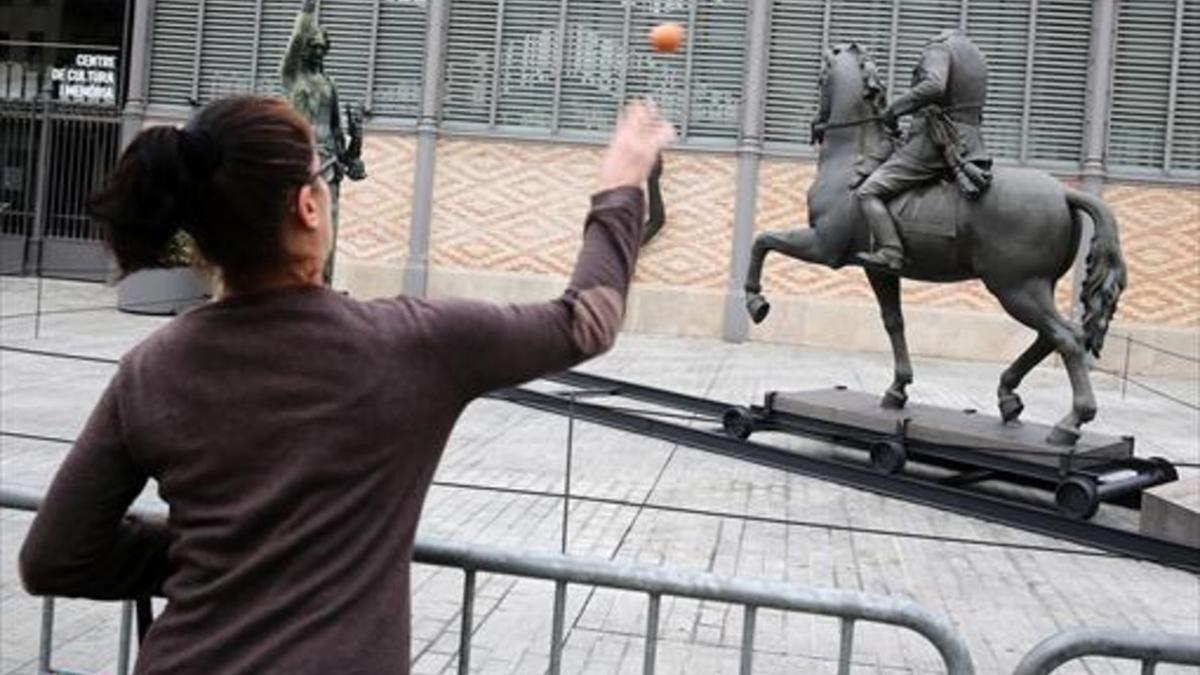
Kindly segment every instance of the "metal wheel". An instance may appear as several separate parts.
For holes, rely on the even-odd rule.
[[[1095,481],[1089,478],[1077,476],[1068,479],[1059,484],[1055,493],[1055,500],[1059,513],[1080,520],[1087,520],[1094,516],[1099,507],[1100,501]]]
[[[887,440],[874,443],[870,449],[870,460],[873,467],[881,473],[890,475],[902,472],[907,460],[907,453],[903,444],[895,440]]]
[[[755,423],[753,415],[747,408],[741,407],[734,407],[726,411],[723,416],[722,422],[724,431],[728,436],[742,440],[747,440],[754,431]]]

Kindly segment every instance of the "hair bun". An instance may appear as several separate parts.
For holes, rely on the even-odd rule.
[[[180,152],[187,170],[192,176],[201,181],[209,181],[219,168],[222,160],[222,148],[216,138],[206,130],[185,128],[180,131],[179,144]]]

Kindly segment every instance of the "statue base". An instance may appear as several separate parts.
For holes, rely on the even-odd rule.
[[[976,455],[1014,460],[1020,463],[1059,471],[1067,461],[1071,471],[1133,458],[1133,437],[1113,437],[1084,431],[1075,446],[1052,445],[1045,440],[1052,426],[1027,422],[1004,423],[999,417],[979,413],[974,410],[958,410],[909,402],[904,408],[896,409],[881,407],[881,396],[840,388],[798,392],[775,392],[767,396],[765,410],[829,423],[881,435],[898,435],[902,426],[904,438],[918,443],[963,450]]]

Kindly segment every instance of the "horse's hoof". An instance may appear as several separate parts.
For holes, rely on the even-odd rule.
[[[1046,439],[1049,444],[1062,446],[1074,446],[1078,441],[1081,435],[1079,430],[1056,425],[1049,434]]]
[[[770,304],[762,295],[755,293],[748,293],[746,300],[746,308],[752,320],[756,324],[760,323],[768,316],[770,309]]]
[[[881,401],[881,407],[886,409],[899,410],[905,407],[908,398],[906,394],[889,389],[884,394]]]
[[[1000,397],[999,402],[999,408],[1003,421],[1007,423],[1017,420],[1024,410],[1024,406],[1022,401],[1016,393],[1005,395]]]

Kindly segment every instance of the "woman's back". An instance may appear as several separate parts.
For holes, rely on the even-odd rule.
[[[426,304],[403,300],[364,304],[318,287],[270,292],[205,306],[182,317],[127,355],[115,384],[126,446],[154,479],[171,510],[169,527],[177,535],[168,552],[171,573],[162,589],[172,602],[154,623],[143,662],[154,666],[142,672],[330,671],[344,667],[347,656],[379,665],[408,663],[408,563],[420,508],[439,454],[464,400],[444,385],[449,375],[436,350],[424,338],[419,317],[434,314]]]

